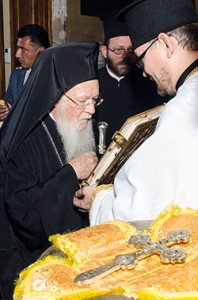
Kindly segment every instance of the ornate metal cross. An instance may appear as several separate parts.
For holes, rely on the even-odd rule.
[[[174,230],[169,232],[165,238],[157,242],[152,242],[149,235],[145,235],[141,234],[137,235],[132,235],[129,240],[129,244],[130,244],[136,247],[141,248],[135,252],[130,254],[121,255],[117,255],[112,262],[91,270],[82,273],[77,276],[74,280],[74,282],[81,284],[84,282],[84,284],[90,284],[94,277],[101,278],[119,269],[133,269],[138,262],[138,261],[143,259],[154,254],[159,254],[162,262],[166,264],[169,263],[175,264],[176,263],[181,263],[185,261],[186,256],[185,252],[183,248],[167,248],[173,244],[186,243],[189,241],[190,234],[190,230]]]

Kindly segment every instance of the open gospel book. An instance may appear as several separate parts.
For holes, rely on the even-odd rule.
[[[135,151],[148,137],[152,135],[154,131],[159,117],[161,113],[164,108],[164,105],[161,105],[154,108],[138,114],[134,116],[128,118],[118,132],[117,130],[112,138],[111,143],[99,161],[97,165],[90,175],[88,179],[82,183],[82,186],[94,184],[104,184],[113,183],[114,178],[117,173],[121,167],[125,162]]]

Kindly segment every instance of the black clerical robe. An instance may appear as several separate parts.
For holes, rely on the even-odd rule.
[[[51,47],[39,53],[17,102],[13,106],[0,131],[0,261],[0,293],[3,299],[12,299],[12,292],[17,275],[21,270],[31,263],[49,246],[48,237],[53,234],[78,229],[87,224],[86,216],[73,207],[73,195],[79,187],[78,179],[71,165],[64,163],[65,157],[61,140],[57,134],[55,125],[49,117],[45,118],[66,91],[82,82],[96,79],[97,74],[98,44],[94,42],[66,42],[56,47]],[[45,122],[47,129],[43,125],[41,119]]]
[[[16,150],[9,162],[6,168],[5,181],[5,204],[8,216],[13,232],[14,237],[17,246],[23,258],[21,264],[17,266],[18,262],[14,258],[12,263],[16,265],[16,271],[13,264],[10,272],[18,272],[29,264],[35,261],[44,250],[50,246],[48,239],[50,235],[76,230],[87,225],[87,215],[79,212],[73,205],[73,198],[75,191],[79,189],[79,183],[73,168],[68,164],[62,164],[58,158],[59,155],[63,163],[65,160],[65,155],[63,149],[63,145],[56,129],[55,122],[48,116],[43,120],[48,130],[48,135],[41,122],[24,139]],[[10,277],[17,278],[17,273],[13,273]],[[58,156],[55,149],[56,148],[59,154]],[[9,281],[5,279],[7,285]]]
[[[106,133],[106,147],[110,144],[112,137],[116,130],[119,130],[127,118],[149,109],[157,106],[165,102],[167,100],[157,95],[157,89],[154,83],[149,80],[150,79],[142,77],[142,70],[140,70],[135,67],[133,68],[131,73],[124,77],[119,81],[115,78],[111,77],[107,71],[106,67],[99,69],[100,96],[105,100],[97,109],[94,117],[95,121],[95,128],[97,144],[98,144],[98,133],[97,126],[98,122],[106,122],[108,126]]]

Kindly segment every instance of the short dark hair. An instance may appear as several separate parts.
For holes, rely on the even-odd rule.
[[[18,30],[17,35],[18,38],[22,38],[26,36],[30,36],[31,38],[31,42],[40,46],[46,48],[50,47],[50,44],[47,30],[46,30],[41,26],[37,24],[29,24],[22,27]]]
[[[184,25],[169,32],[170,34],[176,38],[179,44],[180,44],[185,48],[190,51],[198,51],[198,33],[197,35],[198,29],[198,23],[192,23],[190,24]]]

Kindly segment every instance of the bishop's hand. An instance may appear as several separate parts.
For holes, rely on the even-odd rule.
[[[95,167],[98,161],[98,158],[95,152],[93,151],[89,151],[84,153],[83,153],[77,157],[73,158],[69,163],[73,168],[76,173],[78,179],[80,180],[87,179]]]

